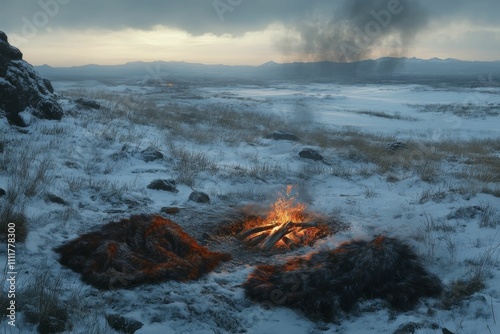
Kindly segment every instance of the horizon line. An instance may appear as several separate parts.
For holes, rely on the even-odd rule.
[[[191,61],[175,60],[157,60],[151,61],[137,60],[133,60],[123,63],[109,64],[87,63],[89,64],[63,66],[51,65],[46,63],[42,64],[32,64],[32,66],[39,67],[47,66],[54,68],[72,68],[88,66],[122,66],[135,63],[181,63],[198,65],[213,66],[242,67],[259,67],[268,64],[284,65],[285,64],[296,64],[303,63],[301,64],[321,63],[325,62],[332,63],[338,63],[349,64],[367,61],[374,61],[386,59],[411,59],[427,61],[435,60],[444,61],[454,61],[467,62],[471,63],[474,62],[491,63],[500,62],[500,59],[496,60],[464,60],[456,58],[443,58],[435,57],[429,58],[407,57],[397,57],[386,56],[382,57],[369,59],[364,59],[352,61],[319,60],[317,61],[302,61],[278,62],[271,60],[257,65],[245,64],[239,64],[233,65],[221,63],[207,63]]]

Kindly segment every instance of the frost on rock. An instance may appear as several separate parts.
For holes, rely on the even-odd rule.
[[[27,112],[39,118],[46,119],[58,120],[62,118],[63,112],[61,107],[57,101],[50,81],[42,77],[35,71],[33,67],[22,59],[22,54],[20,50],[10,45],[5,33],[0,30],[0,110],[2,110],[10,124],[21,126],[27,126],[26,120],[31,119],[21,115],[23,112]]]

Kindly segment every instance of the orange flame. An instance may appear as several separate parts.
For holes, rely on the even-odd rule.
[[[329,231],[328,227],[324,224],[311,221],[311,218],[318,217],[306,211],[306,205],[298,201],[296,197],[292,194],[293,187],[288,184],[285,194],[280,193],[276,201],[272,204],[269,212],[266,218],[254,217],[250,217],[244,224],[244,230],[240,234],[241,238],[246,240],[253,246],[258,246],[262,249],[268,249],[271,247],[291,249],[302,246],[311,245],[318,239],[328,235]]]
[[[284,224],[288,222],[300,222],[304,221],[304,212],[306,208],[305,204],[296,201],[296,197],[292,195],[292,185],[287,185],[286,191],[286,195],[280,194],[280,197],[272,204],[270,213],[267,215],[266,223],[271,223]]]

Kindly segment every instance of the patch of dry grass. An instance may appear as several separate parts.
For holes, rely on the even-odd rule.
[[[396,120],[400,120],[415,121],[419,119],[407,116],[404,116],[400,113],[396,113],[392,114],[380,111],[368,110],[362,110],[360,111],[354,111],[354,113],[358,114],[371,116],[381,118]]]
[[[473,295],[475,293],[485,288],[485,280],[492,275],[491,272],[491,268],[499,266],[500,245],[493,245],[486,248],[486,250],[480,255],[465,262],[468,269],[466,276],[451,283],[445,292],[442,301],[443,307],[448,309]]]
[[[442,300],[442,305],[445,309],[449,309],[454,306],[460,304],[464,300],[468,298],[485,287],[483,280],[479,276],[475,276],[465,279],[459,279],[451,283],[446,291]]]
[[[24,278],[22,287],[16,292],[19,305],[19,310],[23,312],[23,320],[35,326],[40,333],[55,333],[63,332],[73,333],[73,327],[85,328],[86,333],[93,334],[109,334],[114,333],[107,324],[104,318],[105,310],[95,305],[89,306],[86,300],[82,298],[80,289],[74,289],[70,293],[66,293],[65,289],[67,286],[61,276],[53,277],[53,270],[47,269],[47,264],[44,263],[34,272],[32,276]],[[0,297],[0,304],[6,302]]]
[[[214,175],[219,171],[219,166],[207,153],[195,150],[190,150],[184,147],[177,147],[174,143],[169,146],[171,156],[174,160],[173,168],[177,175],[176,182],[185,184],[190,187],[194,187],[201,173],[208,173]]]
[[[103,108],[91,117],[99,117],[103,123],[122,118],[137,124],[151,125],[165,130],[167,140],[181,139],[200,144],[222,142],[233,147],[244,142],[252,143],[276,130],[285,130],[298,136],[303,144],[332,149],[343,159],[361,164],[377,166],[377,170],[369,173],[375,172],[384,175],[391,175],[392,180],[401,179],[400,174],[411,172],[425,182],[437,183],[443,173],[442,166],[445,161],[455,161],[459,169],[454,172],[456,177],[464,179],[472,179],[485,183],[500,182],[500,139],[444,140],[440,141],[412,140],[405,141],[406,148],[392,151],[387,148],[388,144],[396,142],[396,137],[379,134],[367,133],[353,127],[345,127],[341,129],[329,128],[322,126],[304,128],[302,124],[281,118],[275,115],[256,112],[241,111],[229,106],[221,104],[204,105],[199,107],[176,104],[159,105],[153,101],[125,94],[101,91],[69,90],[64,93],[70,97],[85,97],[99,100]],[[369,115],[400,120],[402,116],[370,111],[360,111]],[[332,175],[352,175],[353,171],[333,170]]]
[[[53,163],[51,155],[45,152],[50,148],[38,144],[38,138],[32,137],[27,140],[15,139],[10,139],[6,140],[2,148],[1,157],[1,169],[7,177],[7,184],[6,193],[0,205],[0,235],[6,235],[8,225],[15,225],[16,233],[16,241],[21,242],[25,240],[28,233],[28,219],[25,213],[26,202],[35,197],[45,192],[47,188],[53,179]]]
[[[276,116],[259,113],[240,111],[226,105],[211,105],[197,107],[171,103],[161,107],[153,101],[125,94],[79,90],[67,90],[64,95],[72,98],[83,97],[95,99],[101,101],[102,108],[93,117],[99,117],[99,121],[105,123],[119,118],[126,119],[135,124],[154,126],[168,131],[169,136],[188,139],[201,144],[218,141],[233,144],[238,144],[242,142],[250,142],[262,137],[272,130],[290,127],[283,120]]]
[[[494,117],[500,115],[500,104],[496,103],[481,104],[469,103],[450,103],[446,104],[436,104],[408,105],[415,108],[421,112],[437,112],[442,113],[451,114],[458,117],[467,118],[475,118]]]
[[[6,237],[10,234],[13,228],[15,232],[15,237],[16,242],[24,242],[27,236],[28,232],[28,220],[24,208],[19,206],[14,203],[6,202],[3,206],[0,211],[0,237],[3,239],[7,239]]]

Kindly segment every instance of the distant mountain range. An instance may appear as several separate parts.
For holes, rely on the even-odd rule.
[[[500,61],[463,61],[455,59],[441,59],[435,58],[426,60],[415,58],[386,58],[346,63],[325,61],[319,62],[305,62],[283,63],[268,62],[259,66],[208,65],[195,63],[158,61],[154,62],[132,62],[121,65],[89,65],[73,67],[53,67],[46,65],[34,67],[43,75],[51,80],[118,80],[150,82],[181,79],[194,80],[210,80],[214,79],[235,80],[296,80],[319,81],[348,81],[393,80],[400,81],[404,80],[445,78],[449,79],[458,78],[465,78],[482,80],[481,78],[500,76]]]

